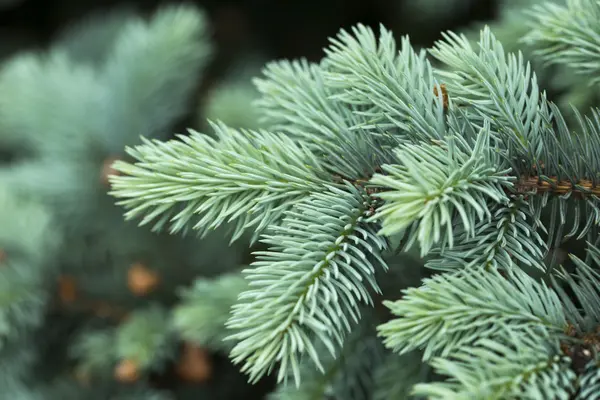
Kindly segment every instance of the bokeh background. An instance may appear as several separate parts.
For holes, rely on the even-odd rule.
[[[451,0],[444,2],[428,0],[332,0],[314,1],[240,0],[236,1],[205,0],[190,2],[203,8],[209,16],[219,54],[214,62],[215,66],[212,70],[215,75],[237,55],[257,50],[270,59],[306,57],[312,61],[320,58],[328,37],[334,36],[341,27],[347,28],[359,22],[376,27],[381,23],[394,30],[398,35],[410,34],[415,42],[426,45],[439,37],[439,31],[458,28],[475,22],[495,19],[500,5],[494,0]],[[105,0],[0,0],[0,35],[3,52],[17,51],[26,47],[46,45],[68,25],[76,22],[94,12],[103,12],[119,7],[130,7],[143,12],[151,12],[160,6],[174,1],[147,0],[131,1]],[[432,3],[431,7],[424,3]]]

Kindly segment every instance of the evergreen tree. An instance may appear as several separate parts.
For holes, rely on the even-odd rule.
[[[23,52],[13,55],[0,66],[0,257],[3,302],[0,308],[0,399],[166,399],[243,397],[249,393],[242,374],[212,364],[212,352],[230,350],[222,344],[224,318],[238,294],[248,286],[237,271],[244,265],[248,238],[240,238],[238,246],[230,246],[221,231],[199,240],[193,234],[185,238],[138,228],[122,219],[122,211],[108,194],[112,162],[127,158],[123,147],[140,143],[139,136],[165,140],[181,121],[197,119],[195,107],[196,88],[213,53],[207,18],[201,10],[189,5],[162,6],[152,15],[144,16],[125,8],[90,17],[63,31],[48,49]],[[237,111],[219,114],[222,119],[255,125],[253,110],[238,105],[250,96],[220,99],[221,111],[229,101]],[[155,375],[172,373],[178,386],[172,391],[157,390]],[[246,87],[233,81],[229,87]]]
[[[210,135],[193,131],[170,140],[147,140],[126,150],[134,162],[118,161],[113,166],[121,175],[111,176],[112,191],[128,217],[174,234],[192,229],[202,236],[220,227],[228,228],[232,242],[249,232],[252,242],[266,246],[254,251],[255,261],[242,272],[247,284],[236,281],[223,303],[235,303],[224,326],[229,332],[222,346],[231,346],[231,357],[253,383],[272,373],[281,384],[271,396],[277,399],[399,399],[413,397],[436,399],[600,399],[599,344],[600,264],[598,180],[600,139],[600,109],[586,110],[567,122],[563,111],[548,99],[521,53],[507,52],[488,26],[481,30],[475,47],[467,37],[448,32],[427,51],[415,51],[407,36],[397,44],[391,32],[358,25],[333,37],[322,62],[282,61],[270,63],[255,84],[262,95],[258,103],[265,129],[237,129],[215,120]],[[600,3],[596,0],[568,0],[565,5],[543,2],[529,14],[530,27],[525,39],[545,62],[564,66],[597,88],[600,65]],[[226,285],[223,280],[197,289]],[[203,298],[189,296],[189,306]]]

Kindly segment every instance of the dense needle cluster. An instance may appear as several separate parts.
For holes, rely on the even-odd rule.
[[[432,399],[591,399],[600,397],[600,373],[596,333],[600,324],[600,274],[598,172],[600,168],[600,109],[586,110],[567,120],[562,109],[549,101],[532,68],[521,53],[507,52],[488,26],[482,29],[477,43],[450,31],[429,50],[416,51],[405,36],[398,44],[390,31],[359,26],[333,37],[322,62],[280,61],[269,64],[256,84],[262,96],[258,103],[266,129],[253,131],[236,129],[215,122],[213,137],[193,131],[172,141],[149,141],[127,151],[136,161],[114,165],[121,175],[112,178],[113,194],[131,217],[176,232],[189,226],[202,232],[229,225],[234,240],[247,231],[265,248],[255,251],[256,261],[242,272],[248,285],[237,298],[226,325],[232,360],[254,381],[273,372],[281,384],[273,398],[399,399],[417,395]],[[590,86],[600,80],[600,2],[596,0],[568,0],[566,5],[543,4],[533,9],[527,41],[546,62],[562,65],[588,76]],[[562,260],[557,252],[569,239],[583,246]],[[352,379],[361,383],[347,390]],[[411,280],[414,270],[423,276]]]

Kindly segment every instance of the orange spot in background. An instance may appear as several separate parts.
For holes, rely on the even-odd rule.
[[[64,276],[59,277],[58,286],[58,294],[61,301],[65,304],[69,304],[74,302],[77,298],[77,286],[75,278],[71,276],[67,275],[62,275]]]
[[[212,365],[208,351],[193,344],[185,343],[182,355],[177,366],[177,372],[180,378],[186,381],[199,383],[207,381],[212,376]]]
[[[160,281],[159,274],[151,270],[142,263],[135,263],[130,268],[128,272],[128,287],[132,293],[138,296],[142,296],[146,295],[155,289],[159,285]]]

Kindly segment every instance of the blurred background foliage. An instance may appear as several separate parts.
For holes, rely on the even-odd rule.
[[[269,58],[290,58],[305,57],[312,60],[320,59],[328,37],[332,36],[342,27],[349,27],[358,22],[374,26],[382,23],[400,34],[409,33],[417,43],[428,44],[439,36],[439,31],[464,26],[479,20],[493,20],[499,12],[498,0],[449,0],[442,2],[431,0],[325,0],[317,3],[298,0],[279,1],[273,0],[200,0],[191,2],[202,7],[209,15],[219,56],[215,58],[213,72],[216,76],[223,70],[222,66],[243,53],[260,51]],[[161,5],[177,1],[151,0],[125,1],[120,0],[0,0],[0,36],[3,48],[13,51],[28,46],[45,46],[67,26],[94,12],[102,12],[125,6],[144,12],[151,12]]]

